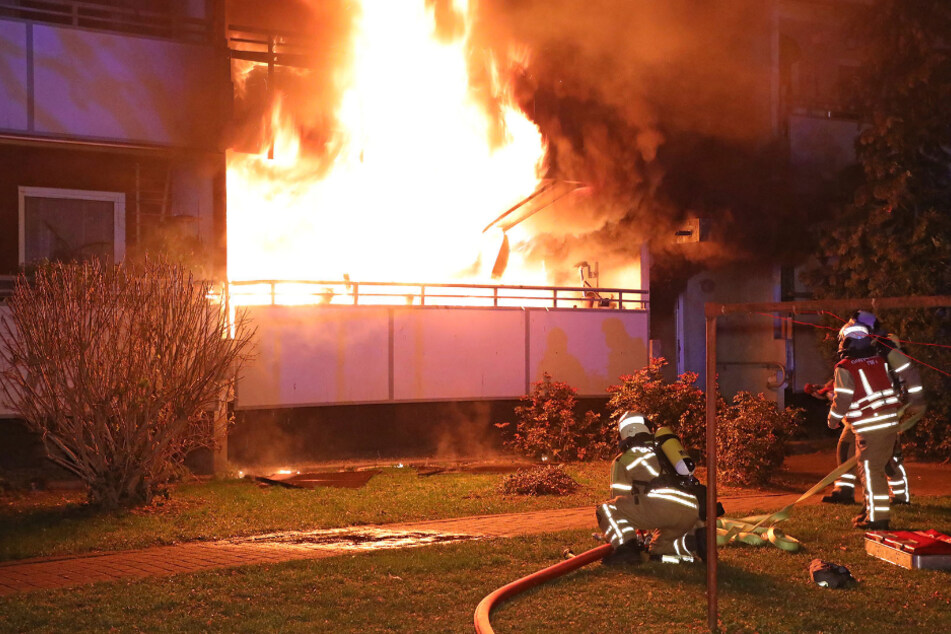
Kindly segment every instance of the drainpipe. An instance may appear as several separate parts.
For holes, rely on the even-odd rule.
[[[223,477],[228,471],[228,447],[227,438],[229,415],[228,404],[231,396],[230,381],[225,380],[220,388],[219,397],[213,417],[213,437],[214,445],[212,451],[212,465],[214,476]]]
[[[230,328],[230,301],[227,280],[227,144],[230,139],[218,138],[219,153],[213,159],[216,163],[212,178],[212,223],[210,275],[221,284],[220,294]],[[233,85],[231,79],[231,61],[228,40],[229,9],[227,0],[210,0],[206,5],[212,13],[213,30],[212,37],[213,44],[218,53],[215,58],[223,76],[220,82],[218,105],[222,119],[230,120],[232,116]],[[212,459],[214,476],[226,475],[228,467],[228,438],[229,402],[233,397],[232,380],[226,379],[220,388],[213,420],[213,435],[214,445]]]

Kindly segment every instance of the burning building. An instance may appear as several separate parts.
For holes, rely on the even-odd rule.
[[[699,296],[722,301],[714,289],[749,290],[743,301],[774,299],[780,276],[773,265],[736,271],[749,285],[695,278],[686,286],[650,284],[652,257],[680,247],[697,266],[737,259],[752,244],[770,250],[766,193],[727,197],[723,168],[743,153],[782,137],[798,162],[819,158],[839,164],[856,126],[841,110],[804,108],[803,87],[820,87],[821,61],[845,54],[808,47],[816,24],[835,23],[839,2],[740,0],[729,14],[689,2],[526,2],[442,0],[282,1],[0,0],[0,282],[8,285],[19,268],[45,258],[99,257],[112,262],[154,250],[170,252],[210,277],[228,282],[231,304],[244,307],[258,326],[258,355],[238,382],[235,403],[239,422],[233,449],[260,443],[246,430],[297,427],[351,428],[395,443],[392,421],[432,417],[404,413],[421,403],[445,403],[452,421],[494,417],[499,403],[510,404],[546,371],[591,397],[646,362],[653,336],[679,371],[694,369],[699,347],[692,318]],[[790,347],[768,319],[762,329],[770,353],[755,370],[780,389],[773,362],[786,364]],[[676,246],[684,223],[697,216],[710,240]],[[674,295],[679,311],[657,310],[658,291]],[[407,435],[421,437],[425,422]]]
[[[314,52],[312,39],[300,33],[247,27],[258,8],[233,6],[231,34],[239,144],[228,155],[228,271],[232,303],[244,306],[258,328],[258,354],[236,386],[239,419],[260,421],[264,411],[334,405],[513,401],[546,372],[576,387],[583,396],[602,396],[619,375],[644,366],[648,352],[648,258],[645,244],[623,259],[589,249],[549,257],[533,253],[533,240],[541,228],[595,204],[589,186],[555,176],[547,163],[546,140],[515,95],[528,52],[515,45],[503,52],[477,46],[475,4],[363,1],[336,15],[324,3],[320,22],[341,25]]]

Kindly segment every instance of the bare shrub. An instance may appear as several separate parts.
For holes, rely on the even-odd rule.
[[[221,391],[247,355],[251,334],[241,317],[228,333],[228,318],[222,308],[209,301],[209,284],[197,281],[181,266],[153,259],[137,263],[105,268],[96,261],[48,264],[38,268],[32,281],[20,276],[13,296],[6,301],[10,311],[0,322],[0,386],[7,402],[43,440],[49,459],[78,476],[87,486],[90,503],[106,508],[148,503],[180,466],[187,451],[212,444],[211,421],[206,411],[215,404]]]
[[[588,460],[607,457],[614,451],[616,443],[612,429],[604,424],[599,415],[589,410],[580,420],[575,411],[577,404],[576,390],[565,383],[553,380],[550,374],[544,373],[541,381],[534,382],[530,393],[521,399],[522,405],[515,408],[517,420],[512,437],[505,443],[522,455],[567,462]],[[506,430],[511,423],[500,423],[498,427]]]
[[[561,465],[543,465],[522,469],[505,477],[500,485],[499,489],[504,494],[537,495],[566,495],[574,492],[579,488],[579,484],[567,474]]]

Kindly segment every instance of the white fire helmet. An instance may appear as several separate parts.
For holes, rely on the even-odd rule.
[[[870,335],[869,326],[851,319],[840,329],[838,337],[839,345],[838,350],[840,357],[849,356],[853,356],[871,348],[873,339]]]
[[[850,321],[839,330],[839,339],[863,339],[868,337],[870,331],[868,326],[860,322]]]
[[[646,424],[646,420],[643,414],[632,412],[626,412],[619,418],[619,435],[621,440],[633,437],[641,433],[652,434]]]

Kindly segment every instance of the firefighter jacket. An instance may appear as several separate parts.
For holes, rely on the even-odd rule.
[[[644,501],[666,501],[690,508],[699,513],[700,505],[697,496],[670,482],[668,477],[662,475],[660,460],[652,443],[648,445],[636,445],[617,456],[612,464],[611,481],[612,496],[632,495],[649,499]]]
[[[899,349],[897,340],[892,336],[890,343],[895,347],[889,347],[886,359],[899,390],[907,396],[907,401],[910,406],[919,408],[925,405],[924,393],[919,371],[916,365]]]
[[[889,364],[878,355],[857,359],[845,358],[835,366],[834,377],[834,396],[828,419],[829,428],[837,429],[843,421],[851,426],[855,434],[862,435],[872,432],[897,427],[899,399],[891,379]]]

